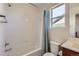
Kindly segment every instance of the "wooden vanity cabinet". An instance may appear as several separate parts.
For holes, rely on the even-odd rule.
[[[63,57],[64,56],[79,56],[79,53],[66,48],[61,47]]]

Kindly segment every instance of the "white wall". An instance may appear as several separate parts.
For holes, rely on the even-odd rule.
[[[38,8],[33,7],[26,4],[12,4],[12,6],[10,7],[6,7],[6,14],[8,22],[6,32],[6,41],[10,43],[10,46],[9,47],[13,49],[10,51],[8,51],[8,55],[23,55],[28,53],[36,49],[40,48],[40,35],[41,31],[40,33],[41,29],[41,18],[42,20],[41,14]]]
[[[62,43],[65,39],[66,41],[66,32],[65,28],[53,28],[49,30],[49,38],[51,42],[52,40],[57,42]]]

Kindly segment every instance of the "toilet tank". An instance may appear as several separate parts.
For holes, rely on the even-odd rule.
[[[59,45],[62,44],[54,41],[50,41],[50,48],[52,53],[56,55],[58,54],[59,50]]]

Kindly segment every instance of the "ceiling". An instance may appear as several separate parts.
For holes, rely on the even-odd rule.
[[[79,3],[70,3],[70,8],[73,8],[79,6]]]
[[[8,6],[10,5],[13,6],[30,6],[38,8],[42,10],[43,9],[47,9],[52,7],[57,4],[59,3],[26,3],[28,4],[24,3],[9,3]]]
[[[33,4],[40,8],[48,8],[52,7],[57,4],[59,3],[31,3]],[[70,3],[70,7],[74,7],[79,6],[79,3]]]
[[[57,4],[59,3],[26,3],[28,4],[23,3],[19,4],[21,3],[16,4],[19,5],[28,6],[28,5],[42,9],[45,9],[50,8],[56,5]],[[79,3],[70,3],[70,8],[76,7],[79,6]],[[10,5],[14,6],[14,4],[10,3]]]
[[[52,7],[58,3],[31,3],[34,5],[38,7],[39,8],[43,8],[43,9]]]

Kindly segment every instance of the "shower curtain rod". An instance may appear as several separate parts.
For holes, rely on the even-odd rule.
[[[39,7],[37,6],[36,5],[32,3],[27,3],[30,5],[37,8]]]

